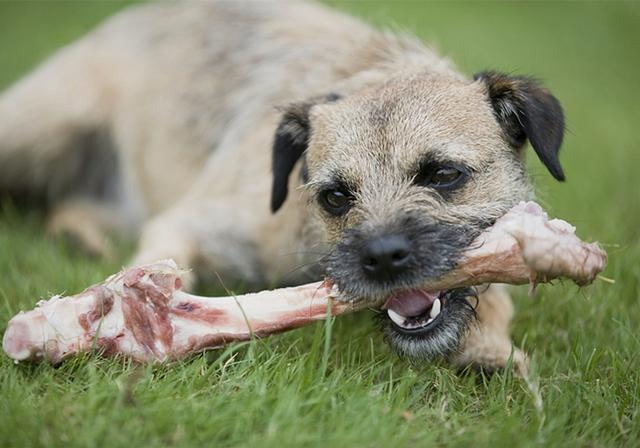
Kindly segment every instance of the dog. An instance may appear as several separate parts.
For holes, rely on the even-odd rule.
[[[523,164],[526,141],[557,180],[565,179],[558,155],[564,132],[563,112],[558,100],[535,79],[486,71],[469,78],[412,36],[381,31],[319,4],[303,2],[191,2],[150,4],[129,8],[58,52],[0,96],[0,192],[44,200],[49,208],[48,229],[55,234],[71,234],[90,252],[109,254],[108,235],[130,235],[140,239],[132,264],[171,257],[197,277],[213,271],[226,281],[237,279],[255,287],[306,282],[328,274],[346,297],[357,298],[390,308],[382,317],[386,338],[401,354],[418,359],[447,358],[455,365],[495,370],[511,365],[520,373],[526,371],[527,356],[512,345],[508,328],[514,310],[503,285],[426,293],[423,286],[451,269],[476,236],[518,202],[534,196]]]

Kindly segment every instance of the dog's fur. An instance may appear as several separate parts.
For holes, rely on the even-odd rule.
[[[346,293],[378,302],[395,289],[418,286],[451,268],[473,237],[516,203],[533,195],[523,165],[523,146],[527,139],[556,178],[564,179],[557,156],[563,133],[562,111],[556,99],[533,80],[484,71],[471,80],[414,38],[374,30],[358,21],[315,4],[290,2],[240,4],[232,2],[139,5],[119,14],[82,39],[65,48],[0,96],[0,191],[45,198],[50,208],[49,230],[78,236],[88,250],[105,255],[109,250],[106,233],[141,235],[135,263],[170,257],[197,272],[217,272],[223,279],[238,278],[256,286],[301,282],[319,278],[324,267]],[[388,329],[390,341],[409,356],[448,355],[455,364],[499,368],[513,355],[515,367],[526,369],[525,355],[513,349],[507,332],[513,306],[502,287],[493,285],[477,296],[476,325],[451,308],[451,328],[441,329],[427,341],[406,339]],[[399,279],[384,283],[368,281],[361,273],[358,252],[363,240],[391,232],[407,234],[415,255],[411,269]],[[417,181],[425,163],[452,163],[464,168],[467,179],[460,188],[443,195]],[[336,186],[349,191],[351,208],[342,216],[329,215],[319,204],[318,196]]]

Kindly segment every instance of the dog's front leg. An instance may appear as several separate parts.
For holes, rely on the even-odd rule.
[[[250,227],[255,222],[250,215],[252,211],[239,207],[235,209],[233,199],[227,197],[223,200],[214,198],[199,201],[186,199],[151,220],[144,226],[137,252],[131,264],[141,264],[172,257],[180,267],[192,271],[186,276],[185,289],[192,286],[196,276],[205,271],[209,273],[209,277],[218,277],[222,280],[240,278],[244,281],[251,283],[259,281],[260,273],[256,266],[255,255],[248,236],[252,233]]]
[[[487,290],[480,294],[476,308],[477,316],[477,321],[471,325],[459,352],[452,356],[453,363],[461,367],[472,366],[491,371],[506,368],[511,358],[514,374],[525,377],[528,369],[528,359],[525,353],[513,346],[509,331],[509,327],[513,314],[513,305],[504,285],[491,285]]]

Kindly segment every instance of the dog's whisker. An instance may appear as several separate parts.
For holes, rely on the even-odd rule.
[[[292,276],[297,273],[306,269],[312,268],[314,266],[318,266],[321,262],[318,260],[314,261],[313,261],[299,265],[292,269],[282,275],[282,278],[285,279]]]
[[[293,252],[284,252],[277,255],[279,257],[284,257],[296,255],[307,255],[324,257],[328,257],[330,253],[329,252],[325,252],[303,251],[295,251]]]

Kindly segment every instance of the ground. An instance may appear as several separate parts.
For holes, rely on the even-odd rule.
[[[468,73],[488,68],[538,75],[558,95],[566,110],[569,129],[561,158],[569,181],[556,185],[533,156],[528,157],[541,202],[552,212],[576,224],[582,238],[602,241],[611,256],[605,275],[616,283],[598,279],[592,287],[581,289],[569,284],[540,287],[533,298],[527,298],[525,287],[514,289],[517,316],[513,327],[515,340],[533,355],[533,371],[529,383],[502,373],[489,377],[472,372],[457,372],[442,364],[413,365],[396,357],[383,342],[370,313],[343,317],[265,340],[236,345],[166,367],[142,367],[88,356],[65,363],[62,367],[18,365],[0,355],[0,446],[146,446],[165,445],[256,446],[318,445],[337,446],[637,446],[640,439],[639,405],[640,395],[640,301],[640,203],[638,129],[640,110],[638,43],[640,39],[640,5],[631,3],[434,3],[390,2],[333,2],[373,23],[409,30],[432,43]],[[6,198],[0,210],[0,333],[11,315],[54,293],[78,291],[118,269],[132,252],[132,244],[121,244],[115,261],[88,259],[67,244],[45,237],[42,212],[13,206]],[[56,48],[87,31],[102,18],[126,5],[113,2],[0,2],[0,87],[5,87]]]

